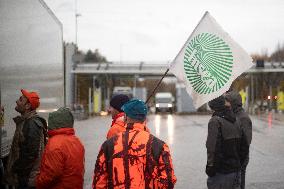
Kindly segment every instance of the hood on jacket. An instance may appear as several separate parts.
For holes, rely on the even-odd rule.
[[[73,128],[74,120],[73,116],[71,112],[68,108],[62,107],[55,111],[49,114],[48,121],[48,129],[51,130],[62,128]]]
[[[234,114],[230,108],[225,106],[225,97],[222,95],[214,99],[209,102],[209,106],[214,112],[212,116],[217,116],[225,119],[233,123],[236,121],[236,118]]]
[[[74,128],[60,128],[58,129],[49,130],[48,132],[48,136],[51,137],[57,135],[74,135],[75,133]]]
[[[241,96],[238,92],[234,91],[230,91],[232,92],[228,92],[225,96],[225,99],[229,102],[230,102],[232,109],[232,110],[236,110],[237,108],[242,107],[242,100]]]

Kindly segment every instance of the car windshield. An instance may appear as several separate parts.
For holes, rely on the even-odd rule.
[[[171,103],[171,98],[156,98],[156,103]]]

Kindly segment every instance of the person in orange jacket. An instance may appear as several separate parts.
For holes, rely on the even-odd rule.
[[[110,107],[109,105],[108,111],[112,116],[112,123],[110,128],[107,134],[107,139],[108,139],[116,135],[117,134],[126,130],[124,119],[124,113],[121,109],[121,108],[125,103],[129,101],[129,97],[126,95],[120,94],[113,97],[110,102]]]
[[[40,172],[36,180],[36,188],[41,189],[83,189],[84,167],[84,156],[85,152],[84,147],[80,141],[75,135],[75,132],[73,127],[74,121],[72,114],[68,108],[59,108],[58,110],[49,114],[48,123],[48,130],[49,139],[43,154],[40,168]]]
[[[175,176],[169,148],[166,143],[152,135],[148,131],[146,127],[146,122],[147,108],[145,103],[141,100],[133,99],[122,106],[122,109],[125,113],[127,126],[125,132],[120,133],[104,142],[98,155],[95,167],[93,181],[93,188],[100,189],[120,189],[124,188],[129,189],[137,189],[152,188],[169,189],[174,188],[174,184],[176,183],[176,176]]]

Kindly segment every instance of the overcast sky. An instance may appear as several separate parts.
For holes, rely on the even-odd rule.
[[[176,0],[78,0],[78,11],[82,16],[78,17],[78,45],[81,50],[93,49],[97,49],[111,61],[169,61],[173,60],[205,12],[208,11],[229,34],[237,42],[250,54],[255,53],[260,53],[264,51],[271,53],[279,42],[284,44],[284,0]],[[64,39],[67,42],[75,42],[75,0],[44,0],[59,19],[63,25]]]

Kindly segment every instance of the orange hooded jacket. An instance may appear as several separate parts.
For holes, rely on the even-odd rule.
[[[57,129],[48,131],[49,137],[50,137],[45,149],[41,162],[40,173],[37,178],[36,184],[36,188],[43,189],[83,189],[84,165],[84,148],[80,141],[74,134],[75,133],[73,128],[61,128]]]
[[[121,132],[123,132],[127,129],[126,128],[124,120],[124,112],[121,112],[119,113],[114,117],[112,122],[111,127],[108,132],[107,135],[107,139],[108,139],[116,135]]]
[[[128,124],[125,132],[120,133],[117,135],[104,142],[99,153],[94,171],[93,188],[100,189],[105,188],[112,189],[117,189],[124,188],[128,189],[161,188],[166,188],[170,189],[173,188],[176,181],[169,149],[165,143],[149,133],[144,123],[137,123],[133,124]]]

